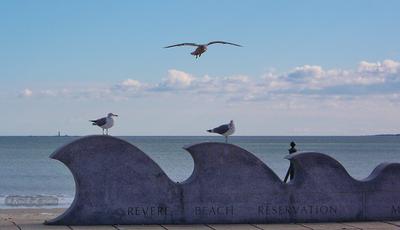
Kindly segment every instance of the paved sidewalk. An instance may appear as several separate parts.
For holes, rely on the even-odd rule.
[[[53,226],[43,225],[44,221],[54,218],[63,212],[65,209],[0,209],[0,230],[285,230],[338,230],[336,229],[345,230],[361,229],[376,230],[385,230],[400,229],[400,221],[370,222],[358,222],[336,223],[314,223],[292,224],[252,224],[212,225],[124,225],[102,226]]]

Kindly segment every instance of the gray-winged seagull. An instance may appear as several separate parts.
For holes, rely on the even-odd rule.
[[[225,141],[227,144],[228,136],[232,135],[235,131],[235,126],[233,120],[231,120],[229,124],[225,124],[220,126],[213,129],[211,129],[207,130],[207,132],[220,134],[221,135],[225,137]]]
[[[206,44],[187,43],[183,43],[167,46],[163,48],[168,48],[180,46],[195,46],[197,47],[196,50],[191,53],[191,55],[195,56],[197,58],[201,56],[204,52],[206,52],[208,46],[212,44],[227,44],[236,46],[241,47],[241,45],[236,44],[228,42],[222,41],[213,41]]]
[[[114,124],[113,116],[115,116],[117,117],[118,115],[112,113],[108,113],[107,117],[105,117],[95,120],[90,120],[91,123],[92,121],[92,125],[96,125],[102,128],[103,134],[104,136],[104,130],[106,130],[106,135],[108,135],[108,129],[112,127]]]

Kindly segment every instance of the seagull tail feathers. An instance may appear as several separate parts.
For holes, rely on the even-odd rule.
[[[212,133],[213,131],[214,130],[210,129],[206,131]]]

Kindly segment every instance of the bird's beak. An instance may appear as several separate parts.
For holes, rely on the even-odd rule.
[[[117,114],[113,114],[113,116],[118,117],[118,115]]]

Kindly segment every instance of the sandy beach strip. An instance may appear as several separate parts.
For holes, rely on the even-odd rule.
[[[387,230],[396,229],[400,230],[400,221],[360,222],[336,223],[320,223],[286,224],[235,224],[225,225],[221,224],[211,225],[127,225],[93,226],[53,226],[43,225],[45,220],[53,219],[65,211],[65,209],[61,209],[0,209],[0,230],[98,230],[170,230],[204,230],[208,229],[219,230],[284,230],[317,230],[321,229],[326,230],[347,229],[351,230],[356,229]]]

